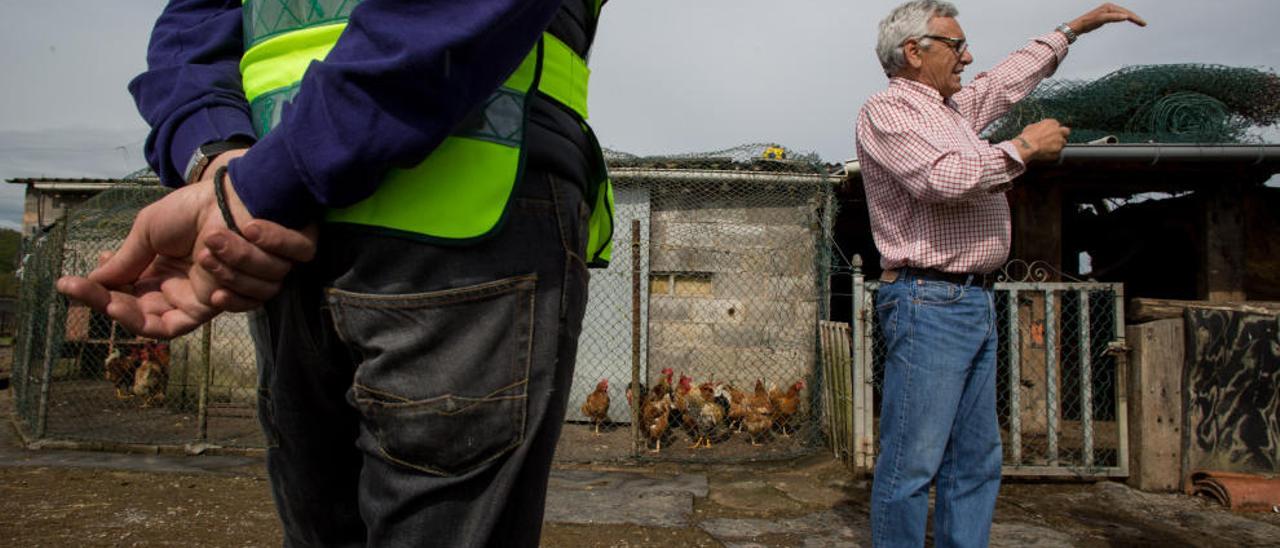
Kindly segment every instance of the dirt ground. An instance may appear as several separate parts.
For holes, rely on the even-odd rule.
[[[869,546],[869,481],[853,478],[842,465],[823,453],[780,462],[721,464],[663,462],[632,465],[595,461],[559,465],[553,474],[542,544],[549,547],[796,546]],[[281,531],[274,512],[261,459],[253,456],[228,458],[128,455],[24,449],[16,442],[10,418],[11,393],[0,388],[0,546],[279,546]],[[1007,481],[1001,490],[992,537],[992,546],[1280,546],[1280,514],[1236,514],[1205,500],[1180,495],[1140,493],[1119,483],[1034,483]],[[630,450],[627,437],[591,436],[584,425],[567,426],[563,460]],[[645,518],[646,509],[658,509],[657,518]],[[0,366],[0,377],[7,377],[7,368]]]

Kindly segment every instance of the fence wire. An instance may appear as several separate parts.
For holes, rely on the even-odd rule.
[[[616,215],[613,261],[609,268],[592,272],[588,310],[579,347],[569,418],[557,458],[576,461],[627,458],[703,461],[735,461],[786,458],[818,450],[821,446],[819,322],[826,314],[834,181],[812,155],[798,155],[774,144],[756,144],[705,154],[642,157],[614,152],[608,154],[615,187]],[[597,435],[587,396],[606,380],[611,401],[605,428]],[[633,373],[641,385],[640,396],[628,395]]]
[[[23,269],[22,314],[25,319],[15,352],[15,391],[18,415],[29,438],[90,442],[103,447],[139,445],[178,446],[202,443],[227,447],[258,447],[263,445],[254,413],[256,378],[253,348],[243,314],[226,314],[214,320],[207,328],[166,342],[137,337],[103,315],[58,296],[52,284],[62,275],[85,275],[97,265],[100,252],[118,248],[141,208],[164,195],[165,188],[141,186],[108,190],[69,210],[65,218],[29,243]]]
[[[561,461],[652,459],[730,461],[787,458],[820,450],[823,444],[818,320],[826,318],[835,181],[813,155],[797,155],[777,145],[761,143],[713,153],[644,158],[618,153],[608,154],[615,185],[616,218],[613,260],[610,268],[592,271],[588,306],[579,348],[568,416],[557,457]],[[139,186],[108,191],[68,211],[66,219],[31,243],[23,280],[23,317],[14,375],[19,416],[28,437],[119,445],[262,447],[264,443],[256,418],[256,371],[245,315],[222,315],[204,329],[167,342],[136,338],[107,318],[57,296],[52,282],[64,274],[86,274],[96,265],[99,251],[118,248],[139,210],[165,193],[160,187]],[[603,415],[584,405],[601,380],[607,380],[610,405]],[[666,391],[671,402],[659,418],[650,396]],[[631,428],[636,408],[647,409],[650,428]],[[642,386],[638,404],[628,404],[627,392],[634,375]]]

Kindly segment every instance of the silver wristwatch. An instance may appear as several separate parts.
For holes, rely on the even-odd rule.
[[[229,151],[248,148],[252,145],[252,141],[245,139],[234,139],[211,142],[197,147],[186,167],[184,174],[184,182],[189,185],[197,180],[216,156]]]
[[[1067,23],[1063,23],[1055,29],[1063,34],[1068,40],[1068,44],[1072,44],[1078,39],[1078,35]]]

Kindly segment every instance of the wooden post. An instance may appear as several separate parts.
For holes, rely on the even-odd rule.
[[[1244,301],[1245,249],[1246,236],[1243,205],[1245,190],[1241,183],[1225,181],[1210,188],[1204,201],[1204,267],[1201,271],[1199,283],[1200,297],[1211,302],[1234,302]]]
[[[1025,261],[1029,264],[1042,262],[1051,266],[1048,270],[1049,278],[1041,281],[1059,281],[1058,272],[1063,271],[1062,256],[1062,187],[1053,179],[1041,179],[1016,188],[1007,194],[1012,209],[1012,247],[1010,258]]]
[[[1126,339],[1131,346],[1128,393],[1129,413],[1131,426],[1128,431],[1130,458],[1128,483],[1133,487],[1147,491],[1177,491],[1181,483],[1181,446],[1183,417],[1182,392],[1185,347],[1182,319],[1166,319],[1127,327]]]

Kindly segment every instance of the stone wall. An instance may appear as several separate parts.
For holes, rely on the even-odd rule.
[[[649,354],[650,372],[669,367],[700,382],[708,380],[725,381],[749,390],[756,378],[781,387],[807,376],[813,367],[819,292],[816,260],[817,208],[808,198],[774,194],[766,205],[758,195],[736,197],[727,191],[723,196],[706,197],[693,204],[659,193],[653,202],[650,251],[651,274],[649,320]]]

